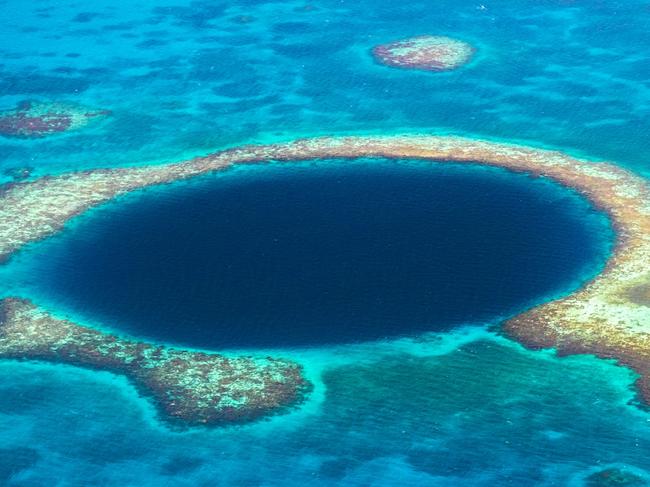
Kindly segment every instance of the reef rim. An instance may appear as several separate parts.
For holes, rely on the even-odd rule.
[[[177,163],[164,165],[83,171],[7,185],[0,191],[0,258],[7,258],[26,243],[41,239],[58,231],[73,217],[89,208],[126,192],[152,185],[167,183],[222,169],[234,164],[333,158],[351,159],[361,157],[404,158],[428,160],[435,163],[450,162],[487,165],[549,178],[578,191],[609,217],[616,232],[615,247],[603,271],[578,290],[568,296],[537,306],[506,321],[501,328],[505,334],[532,348],[556,348],[562,354],[587,353],[616,360],[640,373],[638,383],[641,399],[650,404],[650,313],[646,304],[637,296],[650,285],[650,191],[646,180],[613,164],[583,160],[559,152],[465,138],[413,136],[369,136],[303,139],[288,143],[240,147]],[[21,304],[30,308],[23,312],[6,312],[4,323],[0,323],[0,357],[49,360],[75,362],[77,350],[70,351],[41,330],[35,341],[23,339],[34,324],[30,316],[40,316],[43,312],[19,300],[8,298],[3,306],[10,311]],[[267,402],[263,415],[302,397],[305,387],[304,379],[297,379],[291,368],[293,396],[282,404]],[[209,382],[209,373],[187,387],[187,394]],[[91,357],[80,365],[92,367],[102,363]],[[193,408],[215,408],[198,399],[193,404]],[[189,421],[201,411],[193,410],[180,418]],[[170,388],[180,379],[172,373],[170,381],[162,386]],[[106,334],[91,329],[101,343]],[[164,404],[168,395],[164,392],[155,398]],[[244,376],[232,376],[232,380],[247,380]],[[135,343],[127,339],[117,338],[118,342]],[[67,322],[66,326],[89,329]],[[135,373],[127,374],[137,382]],[[32,341],[39,345],[30,347]]]

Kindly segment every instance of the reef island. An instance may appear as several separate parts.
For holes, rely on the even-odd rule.
[[[27,301],[9,298],[2,302],[0,356],[7,358],[30,359],[64,363],[119,373],[128,377],[144,395],[151,396],[168,421],[183,425],[238,423],[250,421],[299,402],[311,385],[301,377],[301,366],[289,361],[267,357],[242,357],[230,358],[216,354],[179,350],[118,337],[53,317]]]
[[[510,319],[501,325],[503,333],[531,348],[555,348],[562,354],[586,353],[613,359],[636,370],[641,400],[650,403],[650,244],[650,189],[645,180],[613,164],[579,159],[559,152],[463,138],[426,136],[390,136],[382,137],[349,137],[305,139],[289,143],[240,147],[174,164],[84,171],[8,184],[0,192],[0,258],[6,259],[25,244],[58,232],[70,219],[89,208],[132,190],[185,179],[238,164],[337,158],[343,159],[366,158],[422,159],[439,165],[448,162],[485,165],[546,177],[581,193],[610,218],[616,233],[616,245],[603,271],[571,295],[543,304]],[[124,374],[156,401],[165,416],[187,424],[223,424],[254,419],[283,410],[302,401],[310,386],[299,363],[273,358],[229,357],[208,353],[182,351],[140,342],[56,318],[22,298],[4,298],[0,320],[0,357],[70,363]]]
[[[40,138],[79,129],[96,120],[110,114],[109,110],[98,110],[74,104],[55,102],[24,101],[18,104],[17,108],[0,112],[0,135],[12,138]]]

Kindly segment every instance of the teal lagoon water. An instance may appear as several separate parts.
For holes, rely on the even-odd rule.
[[[59,98],[111,109],[114,114],[107,126],[43,141],[1,141],[2,166],[32,164],[39,174],[83,167],[175,160],[229,145],[292,138],[303,135],[362,132],[447,132],[557,146],[611,160],[648,172],[647,159],[643,156],[650,123],[645,115],[649,106],[648,61],[644,51],[650,40],[647,4],[641,0],[586,3],[565,0],[468,2],[413,0],[400,5],[390,0],[368,1],[271,2],[267,1],[218,2],[194,0],[136,0],[118,8],[109,0],[93,0],[82,4],[43,1],[37,5],[13,0],[3,0],[0,46],[2,53],[1,107],[9,108],[24,98]],[[375,44],[426,33],[448,35],[472,43],[478,49],[474,62],[460,70],[436,75],[376,66],[368,52]]]
[[[109,121],[69,135],[39,140],[0,139],[0,170],[30,166],[35,176],[95,167],[164,162],[244,143],[286,140],[305,135],[364,133],[447,133],[527,143],[613,161],[639,173],[650,175],[647,153],[650,88],[647,81],[650,8],[640,0],[585,3],[567,0],[463,2],[322,1],[308,5],[303,2],[138,0],[122,6],[103,0],[75,3],[2,1],[0,11],[4,29],[0,33],[0,108],[11,108],[22,99],[72,101],[113,110]],[[589,485],[586,479],[597,470],[616,466],[647,480],[650,417],[634,405],[631,372],[591,357],[556,358],[551,352],[529,352],[483,328],[456,325],[453,329],[406,338],[282,350],[283,355],[303,362],[316,388],[306,405],[290,414],[244,427],[177,432],[158,420],[150,404],[120,377],[62,366],[0,362],[0,486],[160,485],[179,486],[246,485],[514,485]],[[407,72],[376,65],[368,54],[374,44],[425,33],[448,35],[473,43],[478,49],[474,62],[457,71],[443,74]],[[2,294],[30,294],[58,311],[103,326],[103,317],[61,302],[62,289],[39,290],[39,251],[66,241],[67,233],[30,247],[0,269]],[[555,283],[566,291],[590,273],[589,268],[564,270]],[[592,232],[591,244],[600,249],[612,235]],[[84,225],[84,216],[68,228],[71,234]]]
[[[301,409],[283,417],[245,427],[181,432],[168,430],[153,417],[151,410],[123,378],[61,366],[3,363],[0,369],[6,378],[0,385],[3,479],[8,485],[46,485],[54,476],[65,481],[60,485],[252,485],[518,485],[585,485],[584,480],[600,468],[614,466],[645,476],[648,468],[647,450],[650,446],[647,415],[626,403],[634,398],[629,386],[633,377],[627,370],[591,357],[556,358],[548,353],[523,351],[519,346],[476,331],[458,331],[443,337],[430,336],[425,340],[298,354],[321,384],[315,396]]]

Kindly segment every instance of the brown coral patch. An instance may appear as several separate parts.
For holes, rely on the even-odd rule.
[[[302,377],[302,368],[297,364],[283,359],[247,357],[243,356],[232,358],[217,354],[179,350],[168,347],[126,339],[59,319],[41,310],[26,300],[10,298],[0,301],[0,358],[30,359],[69,364],[122,374],[129,378],[144,395],[152,397],[166,420],[185,425],[216,425],[246,422],[278,412],[299,403],[312,386]]]
[[[372,51],[374,58],[380,63],[388,66],[406,69],[415,69],[427,71],[447,71],[455,69],[468,62],[476,50],[470,45],[462,41],[443,36],[423,35],[375,46]]]
[[[39,138],[80,128],[86,125],[93,119],[111,114],[108,110],[94,110],[74,104],[53,102],[48,103],[24,101],[15,109],[0,112],[0,135],[16,138]]]

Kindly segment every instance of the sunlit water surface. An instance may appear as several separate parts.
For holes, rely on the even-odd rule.
[[[172,161],[235,144],[291,139],[303,135],[350,133],[448,133],[550,146],[572,153],[612,160],[647,176],[650,89],[647,83],[650,9],[640,0],[602,2],[536,1],[441,2],[376,0],[303,2],[139,0],[123,4],[101,0],[71,2],[0,0],[0,109],[27,98],[72,101],[113,110],[110,120],[69,135],[33,141],[0,140],[0,170],[31,165],[35,176],[85,168]],[[528,352],[482,328],[457,325],[441,334],[284,350],[282,355],[301,361],[316,388],[308,403],[293,413],[243,428],[181,432],[168,429],[124,379],[106,374],[53,365],[0,363],[0,485],[25,486],[141,485],[145,486],[282,485],[585,485],[584,479],[600,468],[617,465],[644,478],[650,470],[650,416],[632,405],[631,372],[591,357],[556,358],[551,352]],[[437,74],[403,71],[376,65],[367,53],[374,44],[424,33],[449,35],[471,42],[479,49],[473,62],[456,72]],[[100,314],[64,306],[58,289],[38,293],[38,251],[67,238],[65,232],[48,243],[37,244],[0,269],[3,294],[28,294],[75,316],[103,324]],[[558,277],[555,285],[570,288],[595,269],[586,264]],[[595,249],[602,249],[608,232],[587,232]]]

